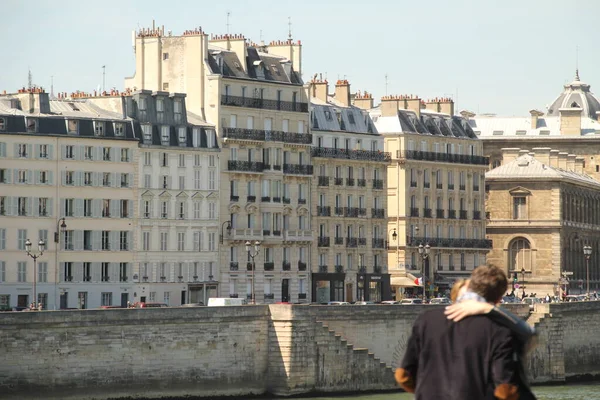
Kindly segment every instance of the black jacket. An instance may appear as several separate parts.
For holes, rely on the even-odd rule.
[[[518,341],[510,329],[483,315],[467,318],[457,323],[447,320],[443,308],[428,311],[419,316],[414,324],[405,355],[400,365],[414,380],[416,385],[415,400],[461,400],[494,399],[494,392],[498,386],[515,386],[519,383],[518,364],[516,356],[518,349]]]

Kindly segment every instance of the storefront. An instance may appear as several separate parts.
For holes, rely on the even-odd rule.
[[[368,301],[379,302],[392,299],[390,281],[390,274],[357,274],[357,294],[356,301]]]
[[[331,301],[346,301],[344,283],[346,275],[345,273],[312,273],[312,303],[326,304]]]

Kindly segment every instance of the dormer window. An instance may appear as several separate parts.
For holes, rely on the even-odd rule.
[[[278,76],[280,76],[281,75],[279,70],[275,64],[271,64],[271,69],[272,73]]]
[[[95,121],[94,123],[95,131],[95,136],[104,136],[104,122],[99,121]]]
[[[142,132],[143,136],[143,139],[145,143],[151,143],[152,139],[152,126],[150,125],[141,125]]]
[[[26,118],[26,124],[27,132],[33,133],[37,132],[37,119],[35,118]]]
[[[240,64],[236,61],[234,61],[234,64],[235,68],[241,71],[242,71],[242,68]]]
[[[180,146],[185,146],[187,141],[187,128],[185,127],[180,127],[178,131],[178,135],[179,143]]]
[[[125,124],[121,123],[116,123],[115,122],[114,127],[115,136],[119,137],[123,137],[124,136],[125,128]]]
[[[347,114],[349,122],[352,124],[355,124],[355,121],[354,116],[351,112]]]
[[[146,110],[146,99],[144,97],[140,97],[138,103],[138,109],[141,110]]]
[[[170,132],[170,127],[168,126],[161,126],[161,141],[162,145],[167,145],[169,144]]]
[[[6,129],[6,118],[0,117],[0,131],[5,131]]]
[[[67,125],[68,129],[68,133],[77,134],[78,132],[78,120],[68,120]]]
[[[156,101],[156,104],[157,112],[163,112],[164,110],[164,100],[162,98],[158,98]]]
[[[491,133],[495,136],[498,136],[503,135],[503,131],[501,130],[496,130]]]
[[[179,99],[175,99],[173,104],[174,108],[174,119],[175,123],[181,123],[182,121],[182,101]]]
[[[210,129],[206,129],[207,143],[207,147],[210,148],[214,148],[215,146],[216,137],[216,133],[214,130]]]
[[[526,130],[517,130],[516,133],[516,135],[526,135]]]
[[[332,115],[330,110],[326,110],[324,111],[325,115],[325,116],[328,121],[332,120]]]

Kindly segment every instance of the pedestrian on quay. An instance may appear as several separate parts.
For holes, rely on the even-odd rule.
[[[515,356],[518,346],[518,340],[510,329],[485,315],[478,315],[456,322],[446,317],[444,309],[434,309],[421,314],[414,323],[405,355],[399,367],[395,372],[396,381],[406,391],[415,393],[415,400],[441,400],[488,399],[515,400],[519,398],[519,371],[518,362]],[[468,291],[463,292],[463,297],[492,305],[498,304],[507,288],[508,282],[503,270],[494,266],[479,266],[472,274]]]

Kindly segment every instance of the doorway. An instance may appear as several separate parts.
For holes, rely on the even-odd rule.
[[[86,292],[80,292],[78,293],[79,309],[86,309],[87,307],[87,303],[88,293]]]
[[[28,297],[30,296],[26,295],[18,295],[17,307],[29,307]]]
[[[122,308],[126,308],[128,307],[128,303],[129,295],[128,293],[121,293],[121,306]]]
[[[60,309],[67,309],[68,307],[68,292],[65,292],[60,294]]]
[[[346,286],[346,302],[352,303],[354,301],[353,298],[353,284],[351,283],[347,283]]]
[[[289,279],[283,279],[282,282],[282,296],[281,301],[284,302],[289,302]]]
[[[186,304],[186,291],[184,290],[182,291],[181,292],[181,305]]]
[[[146,296],[141,296],[140,298],[140,302],[145,303],[146,301]]]

